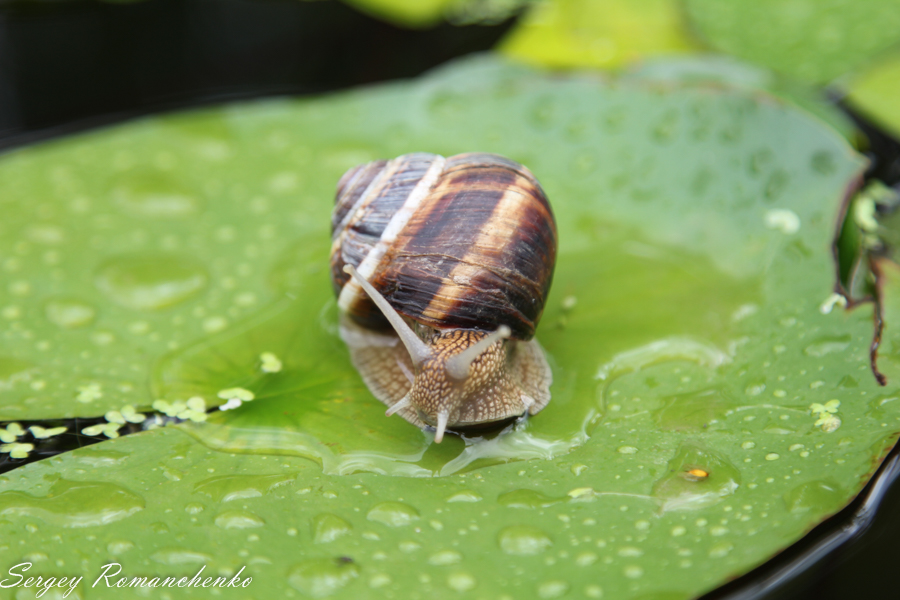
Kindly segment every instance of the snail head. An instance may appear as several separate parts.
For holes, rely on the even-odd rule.
[[[527,400],[514,391],[512,408],[504,392],[511,385],[505,373],[508,351],[506,339],[512,334],[510,328],[504,325],[492,332],[469,329],[449,329],[436,331],[428,342],[422,340],[378,291],[355,270],[349,263],[343,267],[375,303],[391,324],[410,355],[415,371],[411,389],[405,397],[391,406],[385,413],[389,416],[404,408],[413,408],[421,421],[436,428],[435,442],[440,443],[446,430],[469,424],[504,419],[521,414],[528,408]]]

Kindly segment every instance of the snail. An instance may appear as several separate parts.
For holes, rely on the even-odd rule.
[[[470,153],[445,158],[434,154],[416,153],[360,165],[347,171],[339,181],[332,218],[331,276],[341,315],[339,333],[350,350],[351,360],[372,394],[389,407],[385,415],[397,414],[420,428],[435,428],[435,442],[440,443],[446,431],[464,433],[502,426],[526,414],[534,415],[549,403],[552,373],[542,348],[533,338],[551,283],[557,247],[556,224],[546,196],[531,171],[516,162],[494,154]]]

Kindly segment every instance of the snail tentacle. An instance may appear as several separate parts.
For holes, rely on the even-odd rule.
[[[436,429],[435,437],[434,439],[435,443],[441,443],[448,423],[449,417],[448,411],[441,411],[437,416],[437,421],[438,421]]]
[[[447,360],[445,366],[446,371],[451,378],[458,381],[464,381],[469,375],[469,370],[472,362],[488,348],[496,342],[510,337],[511,331],[509,327],[502,324],[499,328],[465,350]]]
[[[364,278],[358,272],[351,264],[345,264],[343,270],[354,278],[386,317],[409,352],[414,365],[419,365],[430,357],[432,353],[428,347],[405,322],[402,317],[374,287]]]
[[[391,406],[385,411],[385,415],[389,417],[398,411],[404,408],[411,406],[411,403],[409,398],[409,394],[408,394],[402,398],[402,399]]]

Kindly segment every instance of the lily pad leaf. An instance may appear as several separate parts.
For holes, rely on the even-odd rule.
[[[407,597],[477,595],[693,598],[760,564],[851,500],[900,432],[896,349],[886,343],[887,387],[878,386],[869,370],[872,306],[823,314],[820,307],[835,285],[830,246],[844,192],[866,165],[841,135],[800,109],[738,86],[551,76],[486,57],[456,63],[422,79],[314,99],[264,101],[156,117],[10,153],[0,160],[0,196],[7,219],[0,226],[0,266],[9,276],[0,298],[4,326],[0,368],[3,418],[96,414],[113,408],[202,398],[206,405],[239,403],[201,423],[142,432],[27,465],[3,478],[0,502],[0,548],[5,556],[46,556],[47,574],[75,569],[95,578],[112,556],[137,574],[192,575],[203,565],[215,576],[251,576],[255,596]],[[336,331],[338,317],[328,277],[329,216],[335,183],[346,169],[367,160],[421,150],[450,155],[475,149],[500,153],[529,165],[550,196],[560,231],[560,252],[551,295],[537,335],[554,366],[553,400],[541,414],[481,440],[449,437],[438,446],[427,433],[385,414],[354,371]],[[144,287],[150,297],[181,290],[163,307],[123,301],[96,279],[121,257],[178,257],[205,276],[201,287],[159,284],[170,271],[140,265],[115,285]],[[57,298],[77,298],[94,309],[93,320],[62,328],[43,308]],[[133,177],[158,182],[152,200],[123,202],[116,190]],[[164,197],[194,198],[191,211],[174,210]],[[96,587],[92,597],[130,597],[122,590]],[[171,269],[173,281],[194,280],[181,269]],[[89,515],[89,524],[69,526],[73,515]],[[116,494],[83,493],[101,485]],[[897,306],[892,287],[885,302]]]
[[[854,107],[858,107],[868,116],[890,131],[896,137],[900,137],[900,109],[897,99],[900,94],[900,54],[895,52],[863,70],[849,82],[847,99]]]
[[[900,4],[895,0],[881,0],[863,3],[834,0],[811,1],[807,0],[740,0],[724,3],[713,0],[685,0],[684,6],[690,23],[705,41],[716,49],[765,66],[798,79],[815,83],[826,83],[857,68],[900,41]]]
[[[673,0],[557,0],[535,4],[501,43],[498,50],[509,56],[532,64],[558,68],[589,67],[616,67],[650,56],[681,53],[700,48],[687,34],[683,26],[678,3]]]

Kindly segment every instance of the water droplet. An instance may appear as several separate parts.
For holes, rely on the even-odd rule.
[[[703,166],[696,171],[689,185],[691,192],[694,196],[702,196],[706,194],[716,177],[715,171],[707,166]]]
[[[174,468],[163,465],[160,465],[160,469],[163,475],[170,481],[181,481],[185,474],[184,472]]]
[[[477,583],[474,577],[467,573],[463,572],[450,574],[447,579],[447,585],[454,591],[461,593],[471,590],[476,587]]]
[[[65,239],[65,233],[63,229],[51,224],[43,224],[29,227],[26,233],[26,237],[33,242],[44,245],[54,245],[62,243]]]
[[[543,552],[548,548],[553,545],[551,538],[544,532],[537,528],[525,525],[517,525],[507,527],[501,530],[498,535],[498,542],[503,552],[510,555],[534,555]]]
[[[377,589],[381,588],[393,582],[390,576],[384,573],[376,573],[369,579],[368,584],[370,588]]]
[[[641,370],[663,362],[676,361],[691,361],[705,367],[714,368],[731,361],[729,355],[712,345],[682,338],[674,338],[661,340],[618,354],[609,362],[601,366],[595,377],[600,380],[606,381],[617,375]]]
[[[569,591],[569,585],[567,582],[558,580],[551,580],[540,584],[537,589],[538,596],[543,599],[549,599],[562,597],[564,595]]]
[[[265,524],[264,520],[258,516],[247,511],[236,510],[234,511],[227,511],[218,515],[215,520],[215,524],[219,527],[225,529],[243,529],[261,527]]]
[[[428,563],[435,566],[446,566],[459,564],[463,559],[462,554],[454,550],[445,550],[434,553],[428,558]]]
[[[513,508],[523,508],[530,509],[546,507],[562,502],[568,499],[564,497],[551,497],[537,491],[529,489],[519,489],[503,494],[498,497],[498,503],[502,506]]]
[[[785,170],[778,168],[773,171],[766,182],[763,193],[766,201],[772,202],[780,198],[787,187],[791,178]]]
[[[341,559],[316,559],[303,562],[293,567],[288,574],[288,581],[291,586],[303,594],[315,598],[325,597],[333,594],[350,583],[359,576],[359,568],[354,562]]]
[[[124,488],[113,484],[96,482],[79,482],[59,479],[51,487],[46,497],[36,497],[23,492],[11,491],[0,493],[0,515],[35,517],[51,525],[71,528],[102,525],[121,520],[143,509],[145,505],[143,498]]]
[[[727,459],[716,453],[691,444],[683,444],[669,463],[667,473],[653,485],[653,494],[665,500],[661,511],[688,510],[707,507],[717,503],[724,497],[733,494],[740,484],[740,473]],[[708,474],[704,479],[691,474],[696,469]]]
[[[894,403],[900,400],[900,396],[894,395],[879,395],[874,398],[868,403],[869,409],[866,414],[870,417],[877,420],[883,420],[884,418],[886,409],[893,409],[898,405]]]
[[[829,336],[819,338],[805,348],[804,353],[809,356],[816,357],[821,357],[834,352],[840,352],[846,350],[852,340],[850,334],[841,336]]]
[[[627,578],[632,579],[636,579],[641,577],[644,573],[643,569],[639,566],[635,565],[630,565],[623,568],[623,573]]]
[[[164,548],[150,555],[150,559],[158,563],[171,566],[176,566],[198,564],[205,564],[213,560],[211,556],[203,553],[181,548]]]
[[[801,513],[813,509],[817,511],[829,512],[839,507],[846,501],[845,494],[840,486],[828,481],[814,480],[797,486],[785,494],[784,500],[789,510],[793,513]]]
[[[345,520],[338,516],[330,513],[322,513],[311,519],[311,531],[313,539],[315,543],[328,543],[333,541],[346,534],[350,533],[352,529],[352,525]]]
[[[203,203],[197,195],[193,194],[183,185],[163,173],[148,171],[127,173],[112,187],[112,196],[114,203],[126,213],[134,216],[164,219],[178,219],[194,216],[202,211]]]
[[[107,550],[110,554],[114,556],[118,556],[124,554],[133,548],[135,546],[132,542],[125,540],[115,540],[107,543]]]
[[[722,391],[717,389],[708,389],[691,393],[664,397],[662,408],[655,412],[656,419],[661,429],[668,431],[704,431],[714,424],[724,420],[729,406],[728,399]]]
[[[474,502],[478,502],[482,500],[482,497],[476,493],[468,490],[464,490],[454,494],[448,498],[447,498],[446,502],[466,502],[470,503]]]
[[[109,467],[120,464],[126,460],[130,455],[128,453],[112,450],[105,450],[94,446],[77,450],[76,455],[79,463],[85,464],[96,468]]]
[[[854,377],[847,375],[840,380],[837,387],[843,389],[853,389],[858,387],[859,385],[858,381]]]
[[[32,369],[36,368],[34,364],[26,361],[9,357],[0,356],[0,390],[4,390],[9,389],[18,382],[27,379],[28,373]]]
[[[418,511],[413,507],[400,502],[384,502],[376,505],[368,512],[367,517],[368,520],[381,523],[391,527],[399,527],[408,525],[420,518]]]
[[[205,288],[208,282],[208,275],[203,267],[188,257],[173,255],[133,254],[119,256],[107,261],[99,268],[95,277],[95,284],[111,300],[120,305],[137,310],[161,310],[185,301],[196,295]]]
[[[617,452],[621,454],[634,454],[638,452],[638,448],[631,446],[621,446],[617,448]]]
[[[616,133],[622,131],[625,125],[627,114],[625,107],[613,107],[605,112],[602,118],[602,123],[605,130],[610,133]]]
[[[677,111],[673,109],[668,111],[653,125],[652,132],[653,139],[660,143],[668,143],[674,138],[679,120],[679,115]]]
[[[466,113],[471,103],[467,95],[451,90],[439,90],[433,97],[429,103],[429,111],[438,119],[450,119]]]
[[[810,160],[810,164],[813,171],[822,175],[831,175],[836,169],[836,162],[834,157],[830,151],[826,150],[821,150],[813,153]]]
[[[203,504],[195,502],[191,502],[185,506],[185,512],[192,515],[201,513],[205,510],[205,506]]]
[[[70,329],[87,326],[94,321],[96,314],[95,309],[90,305],[77,299],[69,298],[56,298],[48,301],[45,305],[45,315],[48,320],[61,328]]]
[[[557,118],[558,107],[556,99],[551,96],[547,96],[537,101],[532,108],[530,115],[530,122],[536,129],[545,130],[553,126]]]
[[[270,475],[230,475],[213,477],[197,483],[194,488],[194,492],[205,495],[218,502],[227,502],[240,499],[260,497],[278,487],[291,482],[296,478],[296,473],[282,473]]]

